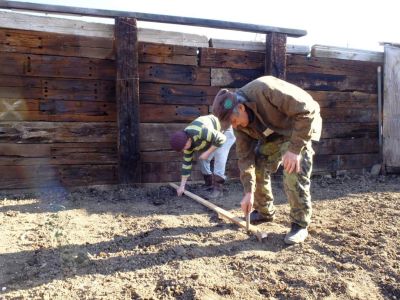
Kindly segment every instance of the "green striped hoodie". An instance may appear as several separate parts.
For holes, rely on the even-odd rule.
[[[217,147],[221,147],[226,140],[226,136],[221,132],[221,126],[218,118],[211,114],[209,115],[199,117],[189,124],[184,130],[188,136],[192,138],[192,143],[190,148],[184,151],[182,169],[181,173],[183,177],[187,177],[191,174],[193,157],[195,151],[199,151],[203,152],[210,148],[211,144]]]

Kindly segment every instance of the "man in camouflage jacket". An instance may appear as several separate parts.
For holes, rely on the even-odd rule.
[[[318,141],[321,134],[322,122],[319,105],[307,92],[296,86],[272,76],[263,76],[249,83],[235,92],[223,88],[216,96],[213,105],[213,112],[219,119],[223,127],[232,125],[235,131],[236,139],[236,148],[241,179],[244,189],[244,196],[241,203],[242,210],[247,214],[255,207],[250,216],[250,220],[253,224],[264,221],[273,221],[275,213],[275,209],[271,187],[271,175],[283,164],[284,189],[290,205],[290,216],[292,224],[292,228],[285,238],[286,244],[291,244],[303,242],[308,234],[307,228],[311,220],[312,209],[310,191],[310,180],[312,168],[313,151],[311,141]]]

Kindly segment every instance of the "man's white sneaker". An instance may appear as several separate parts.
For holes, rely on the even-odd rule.
[[[304,242],[308,235],[308,231],[307,228],[302,227],[299,225],[295,223],[292,223],[292,226],[290,232],[287,233],[285,237],[284,242],[289,245],[291,245]]]

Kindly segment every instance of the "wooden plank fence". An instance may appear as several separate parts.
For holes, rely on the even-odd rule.
[[[118,135],[116,93],[116,64],[113,38],[106,36],[90,36],[19,29],[0,28],[0,132],[0,188],[28,188],[48,186],[69,186],[95,184],[112,184],[118,182]],[[181,156],[170,149],[168,139],[169,134],[184,127],[196,117],[207,113],[215,95],[221,87],[238,88],[265,73],[265,50],[230,49],[151,43],[138,40],[138,54],[140,135],[139,142],[141,163],[140,174],[142,183],[177,181],[180,177]],[[321,142],[316,145],[315,173],[326,173],[348,170],[359,171],[369,168],[379,160],[376,68],[383,62],[375,61],[363,61],[325,57],[310,57],[302,54],[286,53],[286,76],[287,80],[307,90],[320,104],[324,122]],[[226,171],[229,177],[238,177],[236,156],[232,148]],[[196,162],[191,179],[197,180],[202,178]]]

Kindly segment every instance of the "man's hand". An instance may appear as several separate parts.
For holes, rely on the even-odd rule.
[[[243,211],[245,215],[251,212],[252,210],[253,205],[254,201],[254,194],[252,193],[246,193],[242,199],[241,204],[242,211]]]
[[[289,174],[293,172],[299,173],[300,171],[300,161],[301,157],[300,154],[296,154],[289,151],[288,151],[282,156],[284,170]]]

